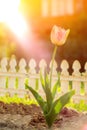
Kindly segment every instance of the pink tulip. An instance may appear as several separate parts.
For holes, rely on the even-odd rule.
[[[56,45],[60,46],[64,44],[65,44],[66,41],[70,31],[70,29],[68,29],[66,30],[62,28],[55,25],[54,25],[51,32],[51,42]]]

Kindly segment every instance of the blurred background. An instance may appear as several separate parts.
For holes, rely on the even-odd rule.
[[[21,14],[22,14],[23,18],[23,19],[22,19],[13,12],[17,12],[14,7],[13,11],[14,3],[10,2],[13,0],[3,0],[4,2],[2,5],[2,0],[0,0],[0,7],[3,7],[3,9],[0,8],[0,15],[2,16],[6,16],[5,20],[4,17],[0,17],[0,59],[4,56],[8,56],[9,57],[14,54],[15,54],[18,61],[21,57],[25,58],[28,62],[30,58],[34,58],[38,64],[41,59],[44,58],[49,65],[54,46],[52,44],[50,40],[50,33],[53,26],[53,25],[57,25],[62,27],[66,29],[70,28],[70,33],[68,38],[66,44],[60,47],[58,47],[56,58],[57,63],[60,64],[63,59],[66,59],[69,63],[71,67],[73,62],[75,60],[79,60],[81,64],[82,67],[80,71],[84,71],[84,65],[87,60],[87,0],[20,0],[19,9],[18,9]],[[26,24],[26,31],[22,33],[23,29],[23,24],[21,24],[25,22]],[[72,70],[70,67],[70,73]],[[24,22],[22,22],[22,21],[24,18]],[[14,22],[14,24],[11,23]],[[9,8],[9,13],[8,11]],[[9,14],[11,15],[6,15]]]

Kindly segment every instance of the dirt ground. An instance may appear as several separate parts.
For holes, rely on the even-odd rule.
[[[30,105],[16,104],[14,103],[10,104],[6,104],[2,102],[0,102],[0,130],[48,130],[48,128],[45,121],[44,117],[40,108],[41,107],[39,107],[35,105]],[[59,116],[60,117],[56,119],[53,125],[52,130],[87,130],[87,128],[85,128],[87,123],[87,114],[85,113],[80,113],[72,109],[69,109],[65,107],[61,112]]]

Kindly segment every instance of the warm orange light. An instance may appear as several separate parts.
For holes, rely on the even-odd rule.
[[[9,27],[18,37],[22,37],[23,35],[27,30],[27,26],[25,21],[23,17],[19,11],[19,8],[20,0],[0,0],[0,21],[3,22],[8,26],[9,26]]]

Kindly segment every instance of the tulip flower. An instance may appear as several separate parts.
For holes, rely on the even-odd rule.
[[[50,87],[51,85],[52,77],[52,73],[53,65],[56,53],[57,49],[57,46],[61,46],[61,45],[65,44],[66,41],[70,31],[70,29],[65,30],[64,28],[59,27],[55,25],[54,25],[51,31],[51,36],[50,34],[51,40],[51,41],[55,46],[52,57],[52,63],[51,68],[50,81]]]
[[[46,122],[49,128],[51,128],[53,123],[60,112],[64,106],[68,103],[71,98],[75,93],[75,91],[73,90],[69,92],[68,92],[57,99],[55,101],[55,96],[57,92],[58,87],[60,84],[60,76],[58,76],[58,80],[57,81],[53,86],[54,87],[51,87],[52,77],[53,65],[57,49],[58,45],[59,45],[59,46],[64,44],[66,40],[69,33],[69,30],[65,30],[59,27],[55,26],[54,26],[51,32],[51,40],[54,45],[55,45],[52,57],[51,67],[50,78],[49,80],[49,75],[45,69],[45,71],[43,76],[41,70],[40,73],[40,79],[42,86],[42,88],[45,94],[46,98],[45,100],[36,90],[35,91],[33,87],[28,85],[29,84],[25,84],[26,88],[30,90],[30,91],[33,95],[41,108],[43,112],[44,116],[46,120]]]
[[[53,27],[51,33],[51,42],[56,45],[60,46],[64,44],[65,44],[66,41],[70,31],[69,29],[66,30],[60,27],[57,27],[56,25],[54,26]]]

